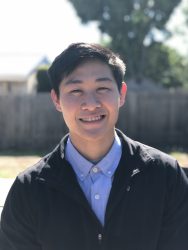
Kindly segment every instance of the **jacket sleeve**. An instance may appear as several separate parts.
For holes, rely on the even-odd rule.
[[[32,206],[29,201],[29,195],[27,191],[27,185],[24,184],[24,181],[17,178],[13,184],[10,190],[8,195],[1,215],[0,228],[0,250],[40,250],[42,249],[36,239],[35,220],[33,215]]]
[[[160,237],[157,250],[188,250],[188,179],[185,174],[183,170],[179,166],[176,161],[176,167],[167,169],[167,179],[166,202],[165,211],[164,211]]]

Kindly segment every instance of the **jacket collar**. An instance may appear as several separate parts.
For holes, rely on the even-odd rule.
[[[70,186],[70,179],[76,181],[76,176],[72,168],[69,164],[65,159],[64,155],[66,143],[68,138],[68,133],[61,141],[53,151],[48,155],[43,158],[40,163],[40,168],[38,171],[37,179],[39,179],[44,182],[54,183],[58,186],[66,185],[68,181]],[[121,132],[120,130],[116,129],[116,131],[121,140],[122,144],[122,157],[124,160],[124,162],[132,162],[133,166],[131,175],[134,175],[141,171],[143,171],[154,159],[149,151],[150,147],[138,142],[131,139]],[[135,164],[133,165],[133,161]]]
[[[120,130],[116,129],[118,136],[121,138],[123,147],[123,154],[128,158],[134,159],[139,162],[140,166],[139,168],[142,169],[154,160],[153,156],[151,154],[151,150],[152,148],[137,141],[135,141],[128,137],[123,133]]]
[[[140,173],[146,170],[152,161],[154,161],[153,157],[149,154],[150,148],[138,142],[134,141],[122,133],[121,131],[117,130],[117,133],[120,138],[122,142],[122,156],[118,167],[116,171],[114,176],[113,183],[107,207],[107,211],[105,217],[105,223],[109,221],[109,219],[113,213],[114,209],[119,203],[123,194],[130,186],[131,180]],[[80,203],[89,211],[94,218],[96,217],[80,187],[73,169],[65,159],[66,157],[62,158],[62,154],[64,154],[66,142],[69,135],[66,135],[61,141],[59,145],[48,155],[44,157],[38,167],[37,175],[36,179],[40,182],[44,183],[49,186],[62,192],[66,195],[70,197]]]

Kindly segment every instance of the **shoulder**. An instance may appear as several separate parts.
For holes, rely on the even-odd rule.
[[[53,151],[43,157],[37,162],[33,165],[25,169],[25,170],[18,174],[16,181],[21,184],[30,185],[34,183],[37,179],[44,176],[47,177],[51,175],[55,170],[57,163],[56,163],[60,157],[60,145],[58,145]]]
[[[53,171],[53,166],[48,163],[55,160],[53,159],[57,157],[56,154],[58,153],[54,151],[45,156],[39,161],[35,164],[33,166],[29,167],[22,172],[18,174],[18,175],[15,179],[9,191],[8,195],[6,199],[5,207],[10,206],[13,208],[20,210],[23,205],[29,209],[32,208],[35,202],[33,201],[38,201],[38,200],[40,196],[40,189],[41,183],[39,180],[41,176],[50,176]]]
[[[137,159],[139,159],[146,163],[148,162],[152,162],[170,165],[176,165],[176,159],[164,152],[160,150],[145,144],[132,139],[124,134],[120,131],[118,131],[118,134],[121,139],[123,147],[123,153],[128,154]]]
[[[162,175],[170,180],[174,181],[178,178],[182,178],[186,183],[187,179],[187,178],[184,172],[175,158],[164,152],[160,150],[142,143],[134,140],[130,138],[125,135],[120,131],[118,131],[118,135],[120,136],[122,142],[123,148],[123,154],[127,154],[131,156],[134,160],[137,164],[138,162],[140,167],[146,170],[146,169],[152,171],[157,175]]]
[[[51,154],[47,155],[43,157],[37,162],[33,165],[29,167],[28,167],[23,171],[18,174],[17,179],[19,181],[22,183],[27,182],[29,183],[36,178],[44,171],[47,166],[48,162],[49,159]]]
[[[147,145],[143,144],[144,143],[134,142],[137,144],[138,150],[140,157],[143,161],[146,159],[151,159],[149,164],[150,169],[153,169],[156,175],[160,175],[162,178],[162,176],[166,179],[168,184],[171,186],[175,184],[181,179],[186,183],[187,183],[187,178],[184,171],[183,170],[176,159],[168,154],[162,151]]]
[[[177,160],[173,157],[166,153],[160,150],[150,146],[144,144],[136,141],[134,141],[135,146],[137,149],[137,151],[140,156],[143,160],[146,159],[151,159],[154,163],[158,165],[162,165],[167,167],[169,166],[176,167],[177,163]]]

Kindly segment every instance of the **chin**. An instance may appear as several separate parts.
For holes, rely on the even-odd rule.
[[[100,140],[107,140],[105,139],[110,138],[110,134],[114,135],[114,133],[113,132],[109,133],[109,132],[107,133],[106,129],[104,130],[100,130],[100,131],[98,130],[84,131],[81,133],[82,137],[83,138],[89,141],[93,141],[94,142]]]

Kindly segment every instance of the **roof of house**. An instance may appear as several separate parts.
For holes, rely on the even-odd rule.
[[[36,71],[37,68],[42,65],[48,65],[51,63],[50,62],[46,56],[38,55],[15,54],[2,54],[1,52],[0,57],[0,81],[13,81],[11,80],[18,81],[22,81],[26,80],[29,75]]]

